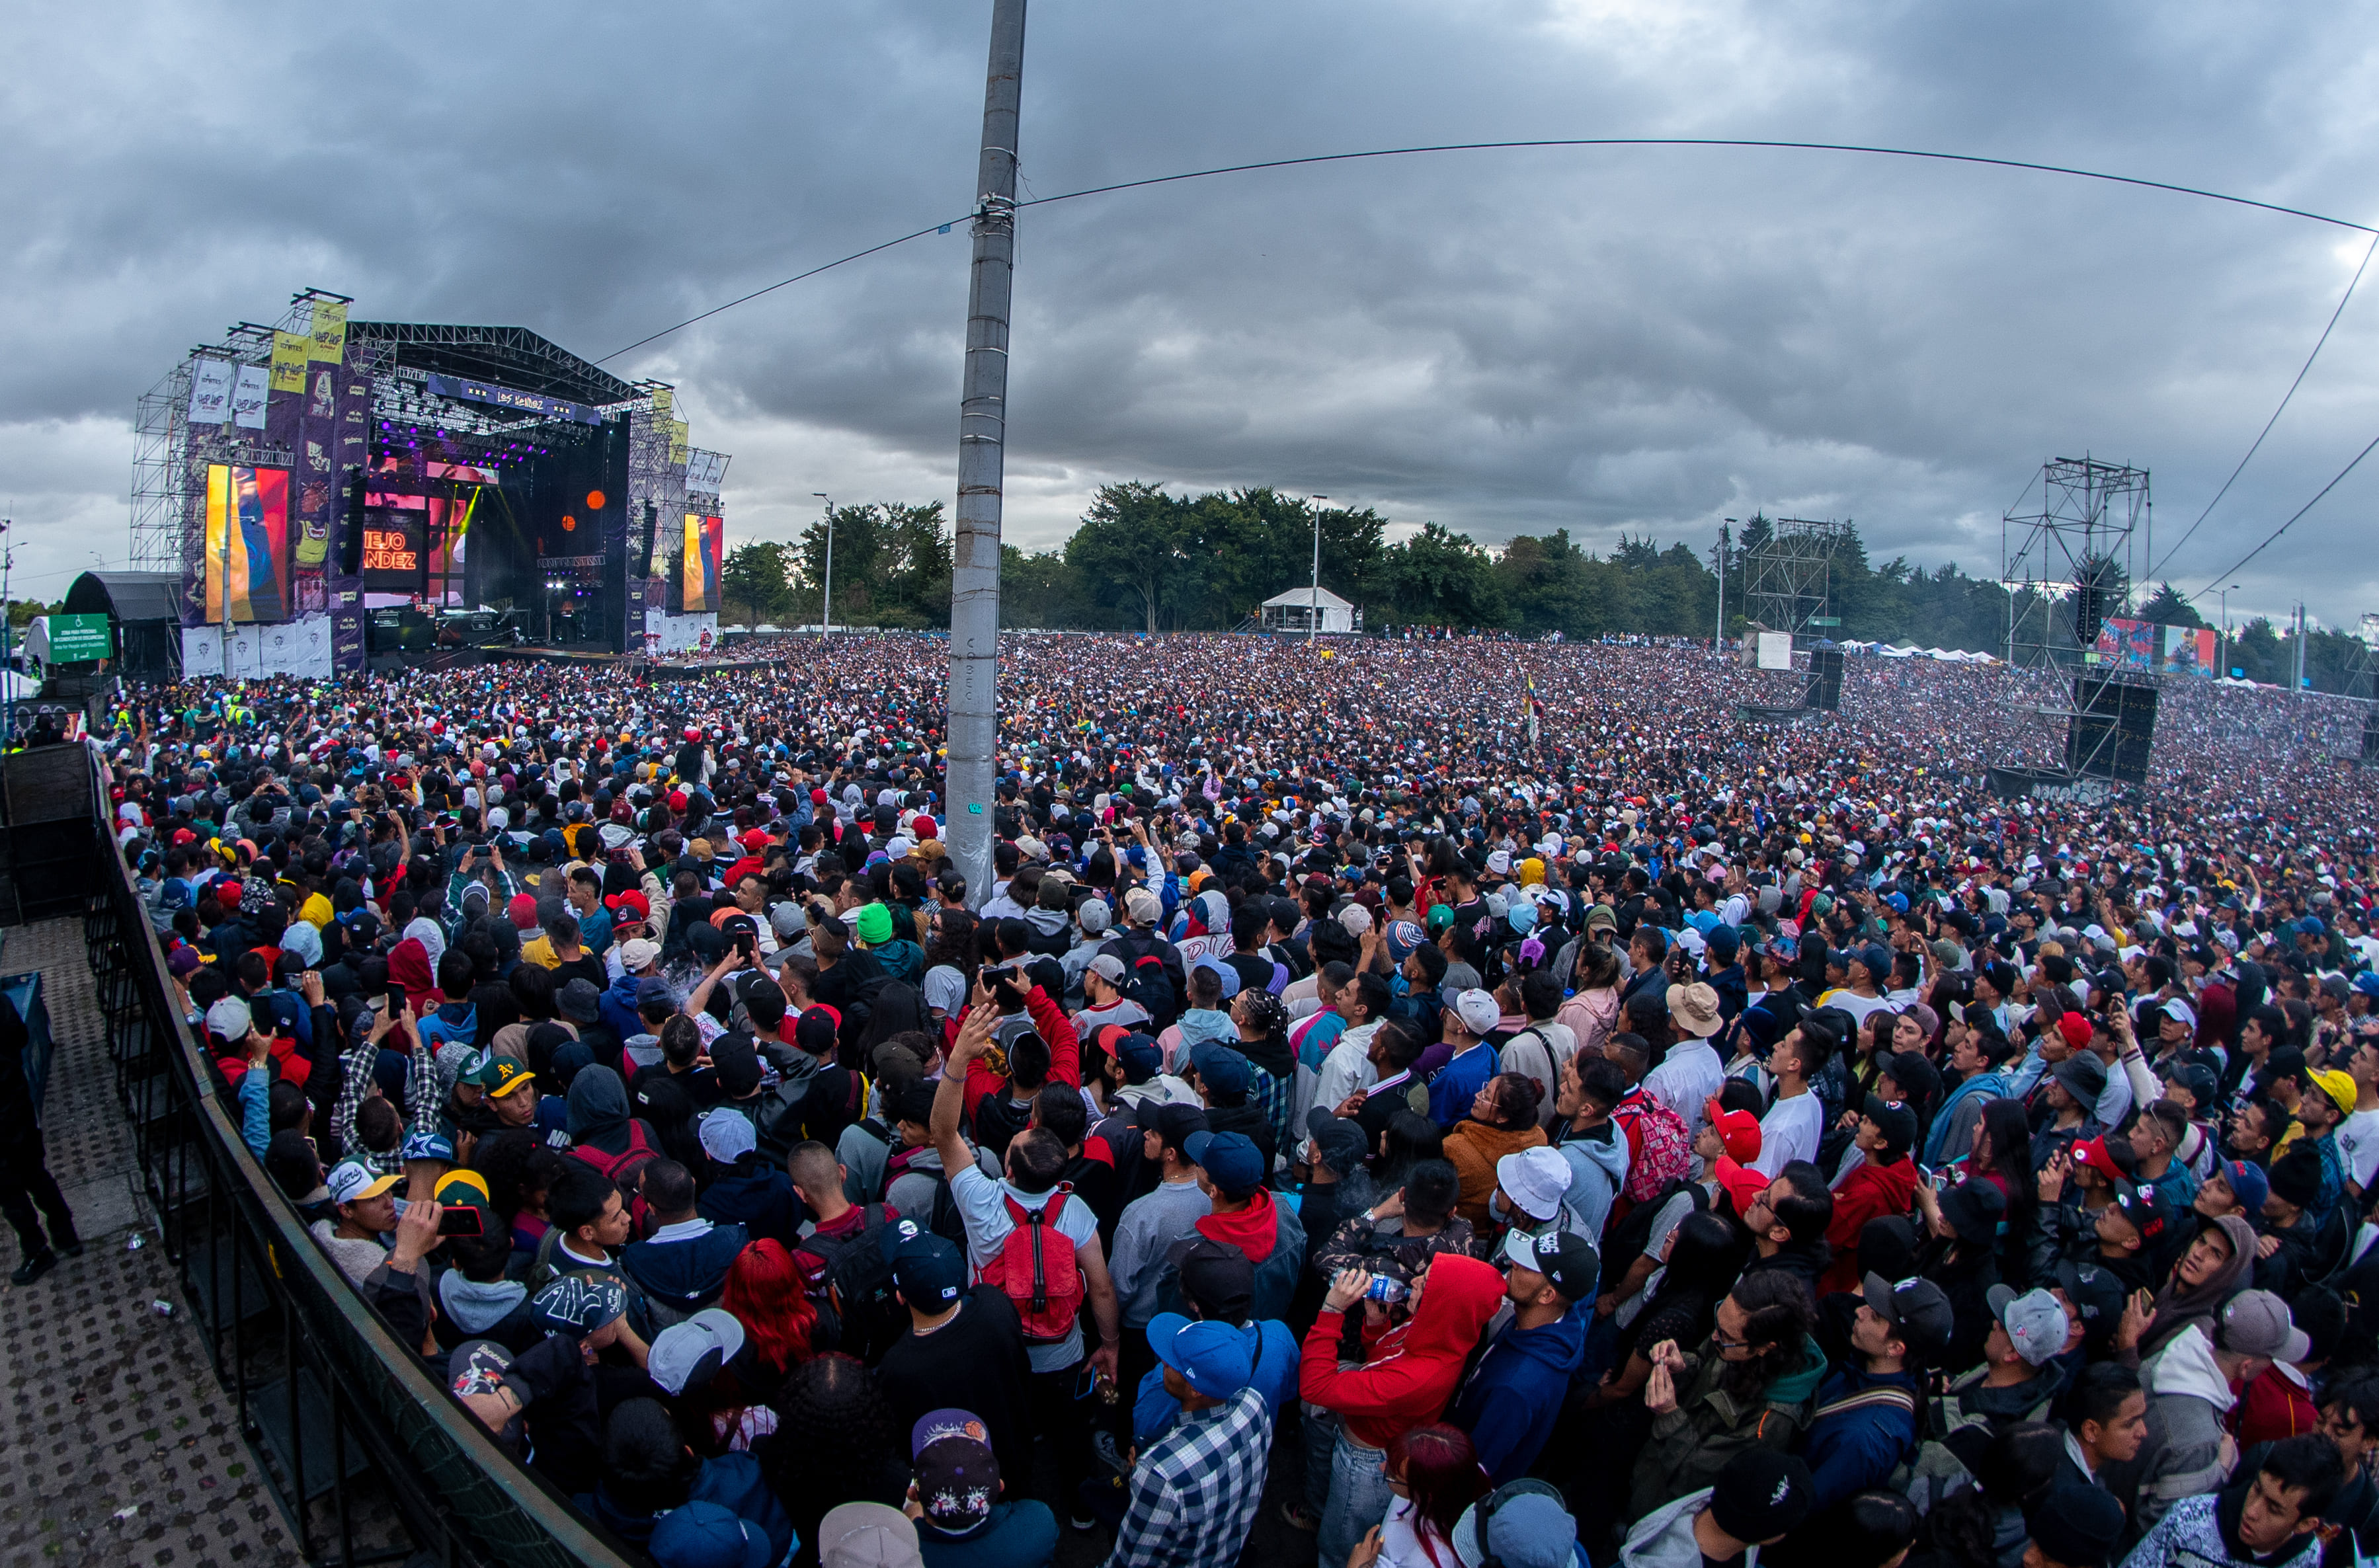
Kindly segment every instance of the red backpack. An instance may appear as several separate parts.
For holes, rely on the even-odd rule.
[[[1073,1331],[1086,1295],[1086,1281],[1078,1263],[1073,1241],[1056,1227],[1056,1219],[1069,1200],[1072,1185],[1061,1182],[1044,1205],[1029,1211],[1003,1193],[1003,1202],[1012,1224],[999,1252],[982,1272],[982,1281],[998,1287],[1016,1308],[1027,1343],[1050,1344],[1065,1340]]]
[[[645,1200],[637,1190],[637,1181],[645,1168],[661,1154],[646,1140],[640,1121],[630,1118],[628,1144],[620,1153],[609,1153],[587,1144],[576,1144],[568,1152],[614,1181],[620,1188],[641,1233],[646,1217]]]

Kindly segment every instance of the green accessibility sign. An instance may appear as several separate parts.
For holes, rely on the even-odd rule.
[[[114,657],[113,638],[109,617],[104,614],[54,614],[48,617],[49,663],[57,664],[103,659]]]

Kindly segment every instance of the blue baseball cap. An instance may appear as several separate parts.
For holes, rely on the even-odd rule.
[[[1209,1041],[1199,1043],[1190,1051],[1190,1063],[1205,1087],[1216,1094],[1245,1094],[1250,1087],[1250,1065],[1243,1055],[1219,1043]]]
[[[1183,1152],[1192,1163],[1204,1170],[1209,1180],[1225,1197],[1236,1200],[1246,1196],[1260,1188],[1266,1175],[1261,1152],[1245,1135],[1235,1132],[1204,1131],[1191,1134],[1183,1143]]]
[[[1247,1339],[1240,1329],[1215,1320],[1192,1320],[1177,1313],[1164,1313],[1152,1320],[1147,1331],[1151,1350],[1163,1364],[1178,1371],[1196,1392],[1210,1398],[1228,1399],[1246,1388],[1252,1378],[1253,1363]],[[1237,1134],[1210,1135],[1235,1138]]]
[[[718,1503],[699,1500],[688,1502],[658,1516],[647,1542],[647,1552],[661,1568],[765,1568],[773,1555],[767,1535]]]

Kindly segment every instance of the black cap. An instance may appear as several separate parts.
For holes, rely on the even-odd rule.
[[[1863,1297],[1866,1305],[1886,1321],[1914,1356],[1931,1364],[1947,1347],[1953,1331],[1953,1312],[1945,1293],[1934,1282],[1917,1277],[1891,1283],[1871,1271],[1863,1279]]]
[[[2054,1485],[2026,1516],[2029,1533],[2044,1557],[2063,1568],[2105,1568],[2125,1525],[2122,1507],[2106,1490],[2065,1479]]]
[[[2086,1346],[2104,1347],[2117,1329],[2127,1299],[2122,1282],[2109,1271],[2088,1262],[2060,1261],[2056,1268],[2057,1282],[2084,1328]]]
[[[1802,1460],[1767,1448],[1753,1448],[1739,1453],[1725,1465],[1715,1478],[1709,1511],[1715,1524],[1729,1536],[1748,1544],[1764,1544],[1778,1539],[1799,1526],[1810,1512],[1815,1497],[1809,1470]]]
[[[1916,1119],[1914,1112],[1904,1105],[1894,1105],[1871,1093],[1866,1097],[1863,1112],[1865,1117],[1876,1123],[1888,1148],[1894,1153],[1904,1154],[1912,1148],[1916,1136]]]
[[[2153,1248],[2162,1241],[2170,1227],[2172,1212],[2153,1183],[2115,1182],[2110,1184],[2114,1204],[2139,1233],[2144,1247]]]
[[[1316,1105],[1310,1111],[1306,1126],[1319,1161],[1335,1176],[1347,1176],[1368,1153],[1363,1128],[1356,1120],[1337,1116],[1331,1108]]]
[[[1252,1306],[1254,1284],[1253,1263],[1238,1247],[1202,1235],[1196,1235],[1174,1245],[1170,1250],[1184,1298],[1196,1306],[1200,1317],[1236,1324],[1245,1324]]]
[[[1180,1150],[1193,1134],[1210,1129],[1203,1107],[1170,1103],[1159,1103],[1151,1099],[1142,1101],[1135,1113],[1134,1125],[1144,1132],[1153,1131],[1158,1134],[1165,1146]]]
[[[2006,1198],[1997,1184],[1986,1178],[1964,1181],[1940,1196],[1939,1208],[1944,1220],[1950,1224],[1960,1241],[1973,1248],[1991,1248],[1996,1245],[1998,1227],[2007,1210]]]
[[[731,1099],[742,1099],[751,1094],[761,1084],[762,1073],[754,1041],[742,1033],[730,1031],[716,1038],[708,1048],[714,1072],[720,1090]]]

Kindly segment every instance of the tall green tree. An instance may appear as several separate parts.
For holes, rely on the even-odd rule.
[[[776,621],[791,604],[792,557],[788,546],[777,541],[746,541],[726,555],[721,567],[721,588],[728,608],[741,610],[748,627],[755,631],[761,621]]]
[[[2161,582],[2142,606],[2138,618],[2155,623],[2204,629],[2209,624],[2192,602],[2179,591],[2169,580]]]

